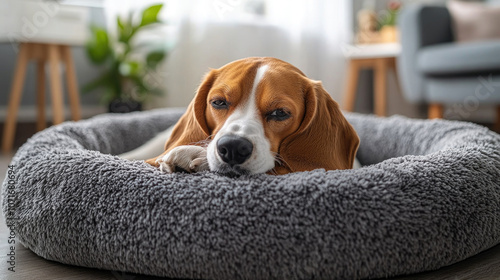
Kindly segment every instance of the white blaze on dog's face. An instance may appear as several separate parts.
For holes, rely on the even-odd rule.
[[[269,66],[264,64],[258,68],[254,79],[250,94],[246,100],[238,105],[226,120],[209,145],[207,149],[207,158],[210,170],[225,173],[244,173],[255,174],[267,172],[274,167],[275,158],[271,150],[271,145],[265,134],[264,126],[261,117],[261,113],[257,106],[257,89]],[[213,99],[210,105],[216,110],[224,109],[228,104],[226,99]]]

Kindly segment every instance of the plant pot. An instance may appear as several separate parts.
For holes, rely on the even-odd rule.
[[[380,30],[381,40],[382,42],[387,43],[397,42],[398,40],[398,30],[396,26],[383,26]]]
[[[142,111],[142,103],[134,101],[114,100],[109,103],[108,108],[108,112],[113,113],[127,113],[137,111]]]

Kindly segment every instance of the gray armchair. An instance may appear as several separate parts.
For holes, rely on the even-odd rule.
[[[468,116],[472,111],[477,110],[480,104],[489,104],[496,105],[497,110],[496,129],[500,128],[500,40],[495,40],[465,43],[454,42],[450,13],[446,7],[416,5],[407,7],[402,12],[399,19],[399,24],[401,36],[402,52],[398,60],[398,71],[404,95],[410,102],[429,104],[429,118],[443,118],[443,104],[452,105],[451,113],[463,118]]]

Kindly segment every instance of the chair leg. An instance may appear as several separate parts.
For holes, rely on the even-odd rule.
[[[430,119],[443,118],[443,110],[444,112],[443,105],[441,104],[432,103],[434,104],[430,104],[428,108],[428,118]]]
[[[37,62],[37,98],[36,96],[37,102],[37,130],[40,131],[46,128],[45,107],[45,61],[46,60],[42,59]]]
[[[69,46],[62,46],[62,55],[66,68],[67,88],[68,86],[69,99],[71,110],[72,120],[77,121],[81,119],[80,107],[80,103],[78,89],[76,74],[75,68],[70,48]]]
[[[2,150],[5,154],[10,153],[12,149],[15,136],[17,116],[18,111],[21,99],[22,93],[26,70],[29,58],[30,45],[26,43],[21,43],[19,48],[19,52],[16,65],[15,72],[13,79],[12,86],[8,108],[7,117],[5,121],[3,136]]]
[[[497,105],[496,112],[496,121],[494,125],[494,130],[499,133],[500,133],[500,104],[498,107]]]
[[[60,60],[60,49],[58,45],[51,44],[47,46],[48,48],[48,60],[50,68],[50,81],[52,101],[53,115],[53,124],[55,125],[64,122],[64,105],[62,89],[62,83],[60,73],[60,68],[59,64]]]
[[[398,93],[400,93],[400,95],[403,91],[402,88],[398,74],[397,62],[397,58],[392,58],[390,59],[389,60],[389,67],[393,70],[396,82],[397,90],[398,88]]]
[[[386,116],[387,82],[387,59],[383,58],[379,58],[381,59],[377,59],[376,65],[374,69],[375,73],[374,100],[374,106],[375,104],[374,113],[378,116]]]

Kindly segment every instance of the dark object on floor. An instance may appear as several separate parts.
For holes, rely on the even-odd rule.
[[[108,112],[113,113],[127,113],[139,111],[142,111],[142,103],[141,103],[134,101],[114,100],[109,103],[108,108]]]
[[[130,162],[111,155],[131,150],[176,122],[183,112],[171,109],[120,115],[105,115],[76,123],[66,123],[46,130],[36,135],[19,150],[13,161],[16,175],[14,204],[9,205],[8,182],[3,184],[3,210],[7,221],[16,216],[16,236],[25,246],[44,258],[75,265],[177,278],[216,279],[329,279],[376,278],[431,270],[457,262],[500,243],[500,136],[483,127],[468,123],[437,120],[413,120],[402,117],[380,118],[356,114],[345,114],[359,134],[361,141],[358,158],[365,167],[353,170],[299,172],[282,176],[258,175],[230,178],[207,172],[195,174],[166,174],[140,161]]]

